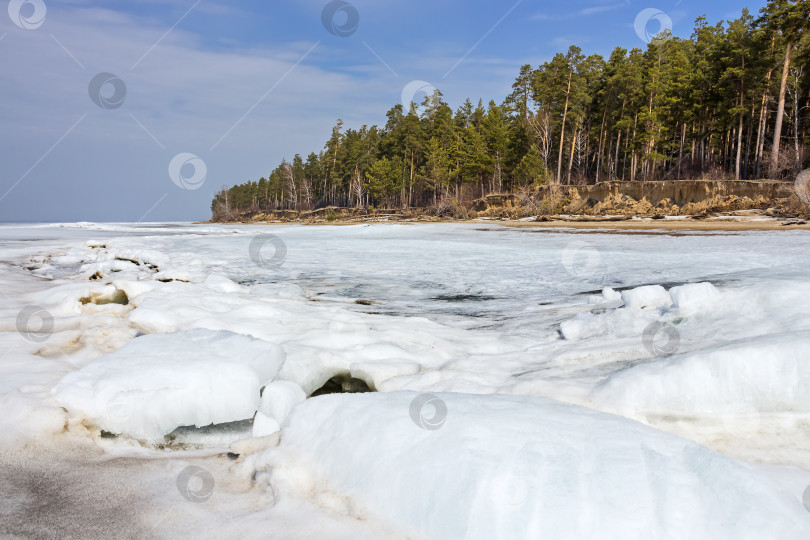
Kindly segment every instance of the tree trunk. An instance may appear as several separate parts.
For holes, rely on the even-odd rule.
[[[774,140],[771,158],[771,167],[770,174],[772,178],[778,177],[778,169],[782,127],[785,105],[785,99],[788,79],[793,48],[793,43],[791,40],[787,45],[779,96],[776,123],[774,131]]]
[[[562,121],[559,151],[557,174],[557,183],[561,182],[562,163],[563,155],[564,138],[565,130],[565,126],[567,115],[567,111],[569,103],[571,84],[573,73],[573,67],[569,74],[568,86],[567,87],[566,99]]]
[[[725,174],[729,171],[731,143],[734,137],[736,130],[729,128],[725,136],[725,140],[723,146],[722,167]]]
[[[618,132],[616,145],[615,156],[615,160],[614,167],[615,167],[614,174],[614,178],[618,178],[619,157],[619,153],[621,145],[621,137],[622,133],[620,129]]]
[[[637,165],[636,154],[635,147],[632,151],[631,164],[631,175],[630,182],[635,181]],[[630,139],[631,144],[636,138],[637,134],[637,130],[638,114],[635,114],[634,125],[632,139]]]
[[[764,143],[766,131],[768,113],[767,115],[766,94],[763,97],[763,104],[760,113],[760,120],[758,128],[758,132],[755,153],[755,172],[754,174],[757,179],[761,179],[762,160],[764,149]]]
[[[747,135],[746,149],[744,163],[743,167],[744,175],[743,175],[745,179],[750,179],[750,162],[751,146],[753,134],[754,117],[756,112],[756,103],[752,102],[751,115],[748,126]]]
[[[743,122],[744,120],[742,111],[740,112],[739,119],[739,124],[737,136],[737,145],[736,164],[736,168],[735,172],[736,176],[736,180],[741,180],[741,165],[742,151],[743,129]],[[741,97],[741,108],[742,106],[742,95]]]
[[[696,153],[696,147],[697,141],[694,135],[694,124],[693,122],[691,131],[692,133],[692,142],[690,156],[690,166],[694,166],[695,159]]]
[[[598,148],[598,153],[596,167],[596,176],[595,180],[597,184],[599,181],[602,158],[602,154],[604,149],[605,131],[605,127],[607,110],[607,106],[605,106],[605,109],[600,130],[600,136]]]
[[[413,181],[414,173],[414,149],[411,152],[411,158],[410,173],[408,193],[408,207],[412,206]]]
[[[625,149],[622,162],[622,181],[624,181],[626,177],[627,161],[627,149]],[[630,139],[629,132],[629,126],[626,132],[626,138],[629,142]],[[624,144],[627,146],[627,143]]]
[[[577,139],[578,133],[578,124],[575,126],[571,145],[571,149],[567,171],[567,178],[566,182],[569,186],[571,183],[571,175],[574,156]]]
[[[755,153],[755,177],[760,178],[762,156],[764,149],[764,140],[767,116],[767,105],[771,79],[773,68],[768,71],[766,78],[766,90],[763,92],[757,136],[757,141]]]
[[[678,163],[677,176],[680,181],[681,178],[681,168],[683,157],[683,153],[685,141],[686,133],[686,124],[685,121],[682,125],[682,130],[680,143],[679,156]]]
[[[797,83],[795,88],[793,113],[794,119],[794,137],[795,159],[795,172],[798,174],[801,170],[802,159],[800,154],[799,131],[799,103],[798,98],[799,94],[798,81],[800,74],[796,74]]]

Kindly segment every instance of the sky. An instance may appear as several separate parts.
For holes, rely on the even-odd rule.
[[[0,17],[0,221],[185,221],[210,219],[210,200],[220,188],[266,176],[282,159],[321,150],[337,118],[350,128],[385,123],[385,113],[398,102],[418,101],[436,87],[454,109],[466,99],[502,102],[523,64],[537,66],[576,43],[587,54],[609,55],[613,47],[641,47],[664,26],[683,38],[691,35],[695,18],[706,14],[710,23],[737,18],[745,6],[756,14],[766,1],[696,0],[505,0],[501,2],[477,0],[299,0],[164,0],[9,0]]]

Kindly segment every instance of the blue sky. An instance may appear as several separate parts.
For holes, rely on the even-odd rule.
[[[335,5],[322,0],[285,1],[141,0],[136,2],[85,0],[10,0],[8,12],[0,9],[0,116],[3,120],[0,132],[0,221],[151,221],[208,219],[211,195],[221,187],[268,175],[281,159],[320,150],[337,117],[348,127],[385,122],[385,111],[402,100],[403,90],[428,85],[440,89],[454,109],[466,98],[502,101],[522,64],[538,65],[573,44],[607,57],[615,46],[645,47],[644,34],[670,22],[675,35],[690,36],[695,18],[705,13],[711,23],[737,17],[745,6],[756,14],[765,2],[674,0],[576,0],[565,2],[530,0],[497,2],[444,0],[353,0]],[[334,14],[328,29],[322,19],[328,5]]]

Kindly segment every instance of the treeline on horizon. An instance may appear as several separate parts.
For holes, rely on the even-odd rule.
[[[286,209],[304,210],[329,206],[424,207],[442,204],[462,204],[488,193],[530,192],[545,183],[584,184],[608,180],[643,181],[674,179],[790,179],[804,166],[810,121],[810,0],[770,0],[757,19],[745,8],[740,18],[711,26],[704,17],[698,18],[689,40],[662,33],[645,50],[616,48],[606,61],[601,55],[584,56],[576,45],[535,69],[524,64],[504,102],[473,105],[469,98],[454,112],[436,91],[406,111],[400,103],[388,111],[386,125],[344,129],[339,119],[322,151],[284,161],[265,178],[222,189],[212,201],[213,220],[228,220],[250,212]]]

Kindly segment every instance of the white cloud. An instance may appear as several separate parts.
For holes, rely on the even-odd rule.
[[[279,158],[318,149],[336,117],[346,115],[376,119],[383,116],[389,99],[382,80],[369,79],[360,85],[350,76],[316,66],[334,52],[321,43],[306,60],[290,71],[314,42],[289,43],[280,48],[232,52],[215,52],[202,49],[198,37],[176,28],[131,69],[165,32],[166,28],[145,26],[132,18],[106,9],[51,10],[42,31],[12,31],[0,44],[0,67],[5,75],[0,82],[0,110],[5,128],[0,136],[0,157],[4,163],[0,197],[84,114],[88,115],[0,204],[4,219],[21,219],[19,202],[38,197],[38,203],[27,211],[43,220],[63,209],[65,198],[53,199],[48,195],[72,183],[77,206],[90,199],[90,213],[98,215],[98,206],[116,206],[124,213],[117,219],[137,219],[161,193],[172,189],[164,170],[174,152],[193,151],[212,163],[209,181],[217,187],[266,174]],[[114,110],[102,110],[88,98],[88,81],[101,71],[114,73],[127,84],[124,106]],[[208,201],[193,193],[187,198],[176,201],[186,209],[164,208],[163,216],[205,217]],[[252,108],[213,152],[210,148]],[[257,106],[257,101],[273,86],[277,86]],[[114,192],[131,193],[125,201]],[[141,126],[166,148],[161,148]],[[61,49],[54,37],[70,52]]]
[[[233,184],[268,174],[281,159],[320,150],[336,118],[344,118],[348,127],[385,122],[385,111],[399,101],[402,88],[412,79],[427,79],[441,89],[452,106],[458,105],[465,97],[501,100],[507,93],[520,64],[487,56],[483,47],[469,56],[445,81],[440,78],[459,58],[447,52],[442,56],[397,48],[382,54],[400,76],[396,77],[356,40],[323,39],[300,65],[291,69],[316,42],[302,40],[264,48],[213,50],[181,24],[160,41],[168,27],[162,22],[146,21],[113,10],[77,6],[49,9],[47,21],[38,31],[24,31],[8,24],[8,36],[0,44],[0,111],[5,129],[0,132],[0,157],[4,165],[0,178],[0,196],[41,159],[34,169],[0,204],[0,219],[137,219],[168,191],[169,195],[154,211],[150,219],[207,218],[211,193],[224,184]],[[204,159],[210,172],[203,189],[183,193],[170,182],[166,166],[177,152],[192,152]],[[115,74],[127,84],[126,98],[120,109],[102,110],[88,96],[88,81],[100,71]],[[84,119],[65,137],[67,130],[84,114]],[[63,136],[63,140],[42,160],[44,154]],[[231,129],[230,133],[212,151],[212,146]],[[377,49],[386,44],[369,43]]]
[[[600,5],[582,9],[579,13],[584,16],[599,14],[623,8],[627,7],[627,3],[614,3],[616,4]]]

